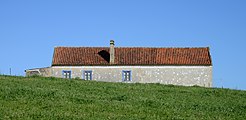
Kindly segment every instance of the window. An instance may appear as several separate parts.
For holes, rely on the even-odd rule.
[[[124,71],[123,69],[122,74],[122,80],[125,81],[131,81],[131,71]]]
[[[84,79],[87,80],[92,80],[92,71],[84,71],[83,76]]]
[[[63,78],[66,78],[71,79],[71,71],[63,70]]]

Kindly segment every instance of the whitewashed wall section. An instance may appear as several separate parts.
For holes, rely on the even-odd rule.
[[[71,70],[72,74],[72,78],[76,78],[77,77],[82,78],[82,74],[84,70],[91,70],[92,72],[92,79],[97,81],[114,82],[122,82],[122,70],[130,70],[132,74],[132,83],[154,83],[171,84],[178,85],[191,86],[195,85],[208,87],[212,87],[212,66],[54,66],[52,67],[51,68],[51,76],[58,77],[62,77],[62,71],[65,70]]]

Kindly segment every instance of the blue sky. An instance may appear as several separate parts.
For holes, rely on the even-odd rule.
[[[109,40],[114,39],[117,46],[166,47],[210,47],[213,61],[213,83],[215,87],[222,87],[246,90],[246,81],[245,77],[246,71],[246,54],[245,56],[246,48],[246,0],[157,0],[142,1],[144,0],[70,0],[42,0],[38,1],[30,0],[13,1],[9,0],[0,0],[0,49],[1,53],[0,62],[0,74],[9,74],[9,68],[12,68],[12,74],[17,75],[24,75],[24,70],[29,68],[46,67],[51,65],[54,46],[109,46]]]

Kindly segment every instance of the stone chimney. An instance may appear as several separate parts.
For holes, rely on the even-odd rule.
[[[114,46],[114,40],[110,40],[110,64],[114,64],[115,55]]]

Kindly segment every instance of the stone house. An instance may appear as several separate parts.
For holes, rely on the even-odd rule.
[[[168,48],[134,47],[115,47],[113,39],[110,42],[110,47],[55,47],[53,57],[52,63],[51,67],[31,69],[25,70],[27,76],[36,74],[48,77],[53,76],[53,77],[68,78],[78,78],[86,80],[90,80],[110,82],[144,83],[155,83],[170,84],[188,86],[198,85],[199,86],[212,87],[212,62],[209,49],[208,47],[190,48]]]

